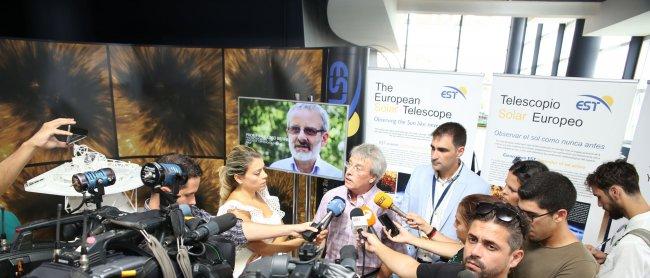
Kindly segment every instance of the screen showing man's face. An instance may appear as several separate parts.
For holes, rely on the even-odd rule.
[[[288,127],[289,143],[289,147],[293,158],[298,161],[315,161],[319,155],[321,147],[326,143],[328,134],[323,129],[323,122],[320,116],[316,111],[304,110],[298,110],[293,116]]]

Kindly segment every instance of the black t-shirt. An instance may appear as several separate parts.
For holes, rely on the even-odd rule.
[[[456,278],[460,271],[464,270],[464,265],[460,264],[448,263],[421,263],[417,269],[417,278],[442,277],[447,277]]]

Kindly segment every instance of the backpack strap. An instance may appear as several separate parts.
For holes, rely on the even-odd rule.
[[[626,235],[630,234],[638,237],[645,241],[649,248],[650,246],[650,231],[643,228],[637,228],[626,233]]]

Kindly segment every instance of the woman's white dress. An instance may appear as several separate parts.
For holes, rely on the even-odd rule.
[[[250,214],[252,222],[263,224],[282,224],[282,219],[285,214],[280,208],[279,198],[270,195],[267,188],[265,188],[257,192],[257,193],[272,211],[272,215],[269,217],[265,217],[262,211],[255,207],[243,204],[235,200],[229,200],[220,206],[217,215],[221,215],[226,213],[229,211],[234,209],[248,212]],[[254,254],[246,245],[241,245],[236,248],[236,255],[235,266],[233,274],[233,277],[239,277],[246,265]],[[264,242],[271,243],[273,239],[268,239]]]

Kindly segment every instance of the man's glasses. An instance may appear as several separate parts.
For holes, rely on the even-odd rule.
[[[484,216],[494,211],[497,218],[502,221],[507,222],[512,222],[518,215],[517,211],[503,204],[499,203],[479,202],[476,207],[476,213],[480,216]]]
[[[526,226],[528,222],[525,222],[520,213],[511,206],[504,203],[478,202],[476,208],[476,214],[479,216],[485,216],[493,212],[495,213],[495,217],[501,221],[508,223],[510,223],[516,219],[519,229],[524,237],[528,234],[528,229]]]
[[[525,211],[522,210],[526,216],[530,219],[531,223],[533,221],[537,218],[554,213],[557,211],[550,211],[546,213],[542,214],[536,214],[531,212]]]
[[[363,166],[360,164],[352,164],[349,162],[347,162],[345,166],[348,170],[354,170],[356,172],[363,172],[365,170]]]
[[[326,130],[322,129],[318,129],[311,127],[304,127],[302,129],[306,135],[311,136],[313,136],[319,133],[319,132],[323,132]],[[292,126],[287,128],[287,132],[294,135],[297,134],[299,134],[301,130],[301,127],[299,126]]]

